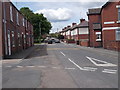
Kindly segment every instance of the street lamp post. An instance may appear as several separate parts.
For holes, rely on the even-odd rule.
[[[39,26],[40,34],[40,44],[41,42],[41,22],[39,22]]]

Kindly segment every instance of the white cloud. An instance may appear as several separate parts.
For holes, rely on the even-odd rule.
[[[35,13],[40,13],[38,14],[43,13],[44,15],[44,16],[48,18],[48,20],[52,21],[50,22],[55,22],[66,21],[70,20],[73,14],[72,15],[72,10],[71,10],[67,8],[59,8],[57,9],[44,9],[36,11]]]

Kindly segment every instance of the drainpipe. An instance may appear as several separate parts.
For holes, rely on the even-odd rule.
[[[3,6],[4,10],[3,8],[4,18],[4,23],[3,21],[4,25],[4,32],[5,44],[5,54],[8,55],[7,42],[7,38],[6,31],[7,33],[6,28],[6,22],[7,24],[6,19],[6,11],[5,2],[3,2]]]

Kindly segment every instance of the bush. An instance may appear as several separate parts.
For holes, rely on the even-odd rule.
[[[73,39],[68,39],[65,41],[76,41]]]

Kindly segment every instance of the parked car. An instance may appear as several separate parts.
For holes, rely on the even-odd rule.
[[[56,38],[55,43],[60,43],[60,41],[61,40],[57,39]]]
[[[55,43],[55,39],[51,39],[53,43],[54,41]]]
[[[48,40],[48,44],[52,44],[53,43],[52,40]]]

